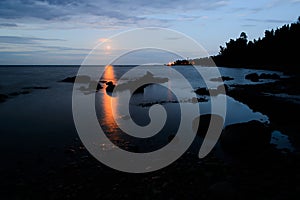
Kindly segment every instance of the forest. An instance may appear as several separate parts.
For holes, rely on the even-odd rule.
[[[209,58],[201,58],[189,60],[191,64],[210,66],[216,64],[217,66],[230,67],[237,67],[258,68],[280,70],[286,70],[299,71],[299,63],[300,33],[300,16],[297,22],[285,25],[275,30],[266,30],[263,38],[254,39],[253,41],[249,41],[246,33],[243,31],[237,39],[229,39],[231,40],[224,45],[226,47],[220,46],[220,51],[218,55],[212,56]]]

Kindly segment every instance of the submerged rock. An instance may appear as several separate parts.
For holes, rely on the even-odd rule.
[[[256,73],[250,73],[252,74],[247,74],[245,77],[245,79],[249,80],[253,82],[258,82],[259,80],[259,75]]]
[[[274,73],[273,74],[269,74],[263,73],[258,77],[261,79],[280,79],[280,76],[279,75]]]
[[[245,79],[251,80],[253,82],[257,82],[261,79],[280,79],[280,76],[278,74],[272,73],[274,74],[269,74],[263,73],[259,75],[256,73],[252,73],[247,75],[246,74]]]
[[[235,155],[240,155],[245,153],[247,154],[256,153],[260,151],[269,147],[272,133],[271,129],[265,124],[255,120],[253,121],[226,126],[222,133],[220,140],[222,149],[227,152],[231,153]]]
[[[234,78],[226,76],[221,76],[223,77],[211,78],[210,81],[220,82],[234,80]]]
[[[58,82],[63,82],[74,83],[76,79],[78,83],[87,83],[91,81],[91,78],[88,76],[84,76],[85,75],[81,76],[78,76],[68,77]]]
[[[14,96],[18,96],[22,94],[28,94],[32,91],[25,90],[23,90],[21,91],[9,93],[9,96],[14,97]]]
[[[106,88],[106,92],[111,93],[112,93],[115,87],[115,86],[112,81],[110,81],[106,83],[107,87]]]
[[[237,199],[237,191],[234,186],[230,182],[226,181],[220,181],[222,182],[218,182],[209,187],[208,192],[209,190],[209,199]]]
[[[225,85],[219,85],[217,88],[213,89],[209,89],[205,87],[196,89],[194,92],[199,95],[212,96],[216,96],[220,94],[225,94],[228,89],[228,86],[224,84]]]
[[[96,90],[97,91],[103,88],[99,82],[95,81],[91,81],[89,84],[88,89],[91,90]]]
[[[130,91],[133,93],[137,94],[138,93],[143,93],[145,88],[149,86],[150,85],[155,84],[168,82],[169,79],[167,78],[159,77],[155,77],[151,72],[147,71],[147,73],[143,76],[139,78],[134,80],[130,80],[124,83],[119,84],[116,86],[116,90],[119,91],[129,90]],[[139,86],[138,88],[135,86]]]
[[[205,88],[199,88],[194,91],[196,94],[201,95],[209,95],[209,90],[208,89],[204,87]]]

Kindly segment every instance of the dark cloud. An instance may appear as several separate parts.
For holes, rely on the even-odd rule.
[[[65,15],[64,14],[63,10],[59,11],[58,7],[49,5],[48,3],[43,1],[19,0],[3,0],[1,1],[0,2],[0,18],[6,19],[10,19],[31,18],[38,18],[48,20],[57,18],[63,15]]]
[[[83,51],[90,52],[91,50],[92,49],[82,48],[75,48],[71,47],[55,46],[44,46],[40,45],[37,47],[49,50],[53,50],[64,51]]]
[[[249,18],[245,20],[250,21],[256,22],[269,23],[290,23],[293,22],[289,20],[285,20],[271,19],[259,19]]]
[[[28,37],[12,36],[0,36],[0,43],[11,44],[37,44],[42,41],[64,41],[66,40],[56,39],[50,39],[42,38]]]
[[[212,10],[227,5],[228,1],[216,0],[167,0],[163,1],[159,0],[124,0],[68,0],[0,0],[0,19],[15,20],[22,20],[30,19],[34,22],[34,19],[60,21],[76,19],[77,21],[84,20],[86,16],[94,17],[94,21],[104,21],[110,25],[114,25],[118,23],[127,24],[136,24],[141,23],[147,20],[153,20],[144,16],[165,13],[169,13],[169,14],[185,12],[188,10]],[[88,18],[86,23],[93,23]]]
[[[244,24],[241,26],[246,27],[255,27],[257,25],[251,24]]]
[[[0,23],[0,27],[18,27],[18,25],[14,23]]]

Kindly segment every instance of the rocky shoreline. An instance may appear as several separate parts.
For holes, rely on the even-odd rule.
[[[296,117],[300,111],[300,106],[299,102],[290,101],[290,98],[286,97],[282,94],[293,96],[299,96],[300,92],[298,88],[299,84],[299,76],[292,76],[294,77],[280,79],[274,82],[262,84],[244,85],[235,85],[231,87],[228,90],[226,94],[232,97],[237,100],[247,104],[252,110],[260,112],[268,116],[270,121],[273,128],[279,130],[290,137],[294,145],[299,148],[300,144],[300,135],[299,137],[300,128],[298,125],[298,118]],[[282,96],[277,96],[280,94]]]
[[[154,172],[143,174],[129,174],[111,169],[94,159],[81,143],[79,138],[75,136],[73,144],[66,145],[64,149],[56,149],[54,153],[64,155],[65,163],[50,162],[47,158],[41,157],[36,151],[36,161],[33,160],[34,172],[28,173],[29,166],[24,163],[16,161],[16,166],[9,169],[0,169],[0,176],[3,180],[0,184],[1,198],[6,199],[136,199],[218,199],[222,198],[227,199],[298,199],[300,192],[300,187],[298,183],[300,179],[300,154],[298,150],[294,152],[280,151],[273,145],[269,143],[271,130],[279,130],[290,137],[291,141],[296,148],[300,143],[298,121],[293,116],[298,114],[300,110],[300,104],[290,101],[286,98],[275,96],[278,94],[299,95],[299,77],[277,79],[275,82],[252,85],[237,85],[225,86],[226,94],[246,104],[252,109],[267,115],[271,123],[267,125],[254,121],[227,126],[224,130],[217,146],[224,150],[222,157],[216,147],[205,159],[199,159],[197,153],[200,147],[199,138],[204,137],[206,126],[202,123],[197,137],[189,150],[179,159],[166,168]],[[198,94],[203,95],[208,94],[209,90],[199,89]],[[210,116],[206,116],[201,122],[209,123]],[[39,88],[24,88],[27,89],[48,89],[45,87]]]

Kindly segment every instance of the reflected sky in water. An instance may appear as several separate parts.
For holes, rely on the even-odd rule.
[[[140,92],[132,94],[129,107],[131,116],[135,123],[141,126],[144,126],[150,123],[149,112],[149,108],[156,103],[163,105],[167,112],[168,116],[166,124],[160,132],[151,138],[146,139],[136,138],[124,133],[119,129],[117,124],[114,119],[114,115],[118,118],[130,119],[130,117],[118,112],[119,108],[123,105],[118,104],[118,98],[123,94],[131,91],[122,91],[116,92],[116,95],[108,95],[105,89],[99,91],[96,96],[96,109],[99,122],[106,133],[108,138],[114,143],[122,148],[126,149],[128,148],[137,152],[146,152],[158,149],[167,144],[169,141],[177,131],[178,125],[180,122],[180,109],[178,101],[183,102],[188,105],[192,105],[191,99],[193,91],[188,91],[183,88],[180,80],[169,80],[164,86],[157,84],[152,84],[146,87]],[[258,120],[264,122],[268,122],[268,117],[258,112],[254,112],[246,105],[240,102],[236,101],[232,97],[227,97],[227,117],[224,125],[226,125],[253,120]],[[124,68],[111,66],[107,66],[103,75],[100,79],[103,81],[111,81],[115,84],[119,84],[118,79],[131,68]],[[192,77],[189,80],[194,87],[205,84],[201,81],[201,77],[196,77],[193,68],[178,69],[178,71],[187,77]],[[211,114],[211,104],[208,97],[208,101],[199,103],[200,112],[201,114]],[[177,87],[182,91],[179,97],[176,97],[167,87],[171,88]],[[137,71],[136,76],[129,80],[122,80],[123,85],[127,81],[133,81],[140,77],[144,76],[143,72]],[[156,71],[162,66],[152,66]],[[166,77],[163,73],[160,77]],[[103,83],[104,88],[107,86]],[[211,97],[215,99],[219,97]]]

